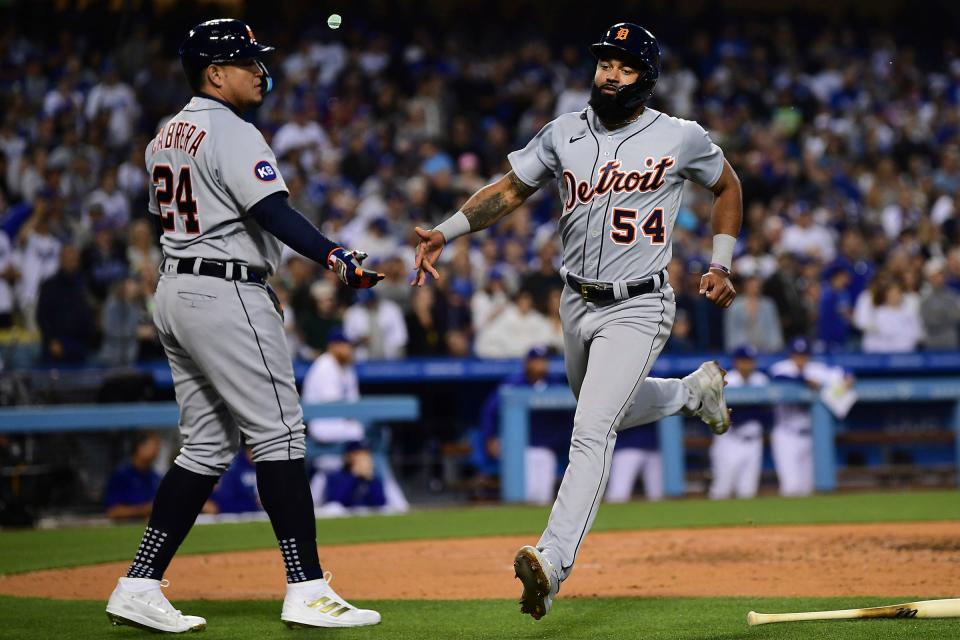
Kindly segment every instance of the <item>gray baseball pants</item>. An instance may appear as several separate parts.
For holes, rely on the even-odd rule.
[[[660,291],[604,306],[587,303],[569,286],[564,289],[560,312],[564,332],[566,369],[571,389],[578,400],[567,468],[545,530],[537,546],[560,573],[561,580],[569,576],[581,545],[594,520],[607,483],[617,432],[622,429],[647,423],[678,412],[689,399],[689,392],[681,380],[646,378],[669,337],[675,315],[675,302],[672,288],[666,284]]]
[[[183,444],[175,463],[188,470],[205,475],[219,475],[228,468],[241,443],[251,447],[254,461],[301,459],[305,451],[303,418],[281,318],[263,285],[225,280],[213,277],[166,273],[160,279],[156,290],[154,320],[170,363],[180,415],[179,428]]]

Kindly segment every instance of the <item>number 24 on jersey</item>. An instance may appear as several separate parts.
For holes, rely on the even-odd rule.
[[[192,236],[201,232],[198,215],[197,202],[193,195],[191,172],[189,165],[181,166],[175,180],[173,168],[166,164],[158,164],[153,167],[152,179],[160,211],[160,220],[165,233],[177,231],[177,218],[182,219],[182,232]]]

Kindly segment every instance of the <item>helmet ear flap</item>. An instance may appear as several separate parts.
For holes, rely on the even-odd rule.
[[[261,60],[257,59],[254,61],[263,74],[262,93],[264,95],[268,94],[273,89],[274,85],[273,79],[264,63]]]
[[[621,107],[631,110],[635,109],[649,101],[653,94],[653,90],[658,79],[658,75],[655,70],[647,68],[640,73],[636,82],[628,85],[622,86],[617,90],[616,98],[617,102]]]

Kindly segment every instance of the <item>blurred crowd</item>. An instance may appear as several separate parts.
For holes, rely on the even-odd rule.
[[[740,297],[724,315],[696,295],[699,277],[710,257],[710,193],[691,186],[675,221],[670,279],[677,293],[678,315],[667,352],[721,350],[749,344],[760,352],[777,352],[794,337],[808,337],[818,350],[908,351],[958,348],[960,252],[957,210],[960,182],[960,50],[948,44],[931,59],[881,33],[826,28],[802,39],[789,22],[744,22],[662,43],[665,62],[652,107],[701,122],[724,151],[743,183],[745,218],[734,266]],[[432,226],[453,212],[473,191],[509,170],[506,157],[558,114],[585,107],[594,65],[584,41],[556,46],[538,39],[481,46],[421,29],[404,40],[385,32],[306,32],[267,61],[278,85],[254,118],[277,154],[292,204],[342,245],[366,251],[387,280],[359,296],[345,290],[323,269],[290,252],[273,281],[285,306],[292,356],[312,360],[325,350],[330,331],[343,330],[361,359],[435,355],[521,358],[533,346],[560,347],[557,192],[546,188],[489,231],[460,239],[444,251],[441,283],[420,289],[411,288],[414,225]],[[0,36],[0,337],[7,368],[43,363],[127,364],[162,356],[149,318],[160,255],[147,214],[143,149],[160,123],[178,111],[190,95],[172,47],[140,25],[109,52],[92,46],[71,29],[40,43],[7,28]]]

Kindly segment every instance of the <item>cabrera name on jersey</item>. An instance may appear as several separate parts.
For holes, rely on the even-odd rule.
[[[271,273],[275,271],[280,257],[281,243],[247,215],[249,208],[267,196],[279,192],[288,192],[274,155],[260,132],[223,103],[204,97],[194,97],[182,110],[163,126],[145,150],[145,164],[151,181],[149,211],[159,217],[164,232],[161,241],[165,255],[175,258],[204,258],[213,260],[241,262]]]
[[[516,176],[530,186],[542,187],[552,179],[557,182],[563,206],[559,227],[565,265],[571,272],[584,278],[606,281],[642,279],[666,268],[671,256],[670,236],[680,206],[685,179],[709,188],[718,181],[724,166],[723,153],[699,124],[646,108],[635,122],[615,130],[607,130],[590,107],[581,112],[564,114],[546,125],[525,148],[509,154],[508,159]]]

